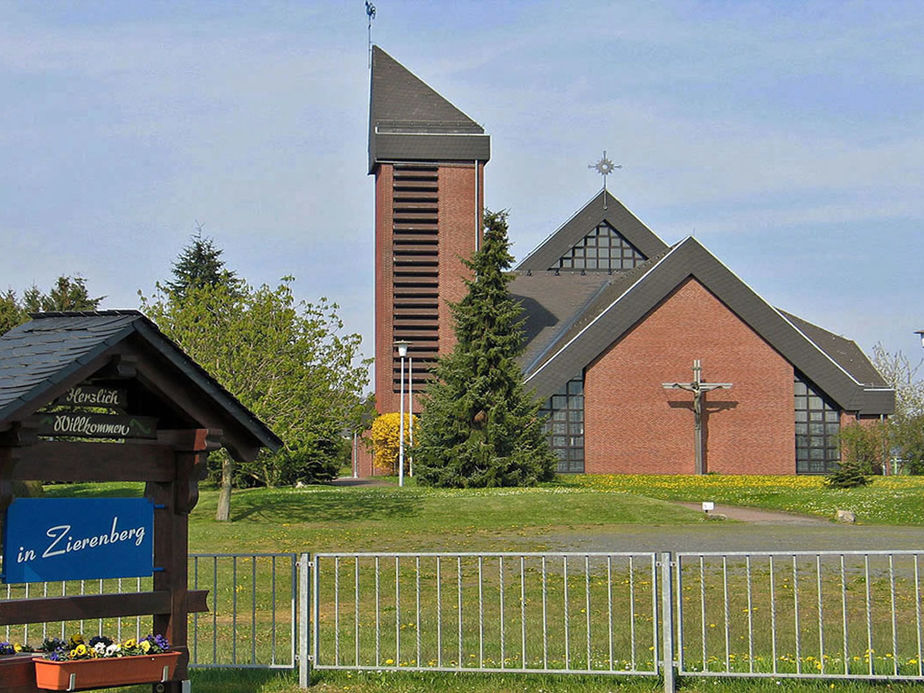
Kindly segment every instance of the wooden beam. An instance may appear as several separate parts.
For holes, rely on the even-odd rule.
[[[57,621],[66,621],[107,617],[131,616],[167,613],[170,608],[170,591],[163,591],[106,595],[88,595],[48,598],[3,600],[0,604],[0,625],[11,625]]]
[[[165,446],[151,443],[134,445],[115,443],[41,441],[31,446],[13,449],[15,463],[9,473],[12,480],[60,481],[65,482],[103,481],[171,481],[175,473],[173,451]]]
[[[188,613],[207,613],[209,609],[207,601],[208,595],[208,590],[195,590],[186,592],[186,609]]]
[[[0,600],[0,626],[59,621],[170,613],[171,601],[169,590],[162,591],[103,595],[80,595],[50,598]],[[188,591],[186,598],[188,612],[207,612],[207,590]]]
[[[41,693],[35,686],[35,669],[32,659],[34,655],[30,653],[10,655],[0,657],[0,692],[5,693]]]
[[[218,429],[189,429],[171,430],[158,430],[157,439],[159,443],[170,447],[177,451],[190,452],[210,452],[221,448],[222,431]]]

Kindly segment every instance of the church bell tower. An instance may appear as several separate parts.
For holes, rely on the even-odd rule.
[[[482,230],[484,166],[490,157],[490,139],[484,129],[376,45],[372,52],[369,145],[369,173],[375,176],[375,394],[379,413],[399,411],[400,363],[394,344],[398,340],[409,342],[408,354],[413,360],[414,392],[421,391],[438,356],[450,351],[455,340],[448,302],[459,302],[465,294],[464,278],[469,270],[461,263],[479,248]]]

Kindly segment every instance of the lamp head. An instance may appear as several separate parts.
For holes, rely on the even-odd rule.
[[[914,332],[921,338],[922,346],[923,348],[924,346],[924,330],[919,330]]]
[[[399,357],[403,358],[407,356],[409,342],[403,340],[399,340],[394,342],[394,346],[397,348]]]

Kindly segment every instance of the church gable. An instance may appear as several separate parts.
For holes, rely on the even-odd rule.
[[[560,384],[588,365],[623,335],[646,318],[655,307],[691,277],[695,279],[791,364],[811,379],[843,409],[866,415],[891,413],[894,403],[894,393],[890,390],[864,385],[782,314],[768,304],[693,238],[688,238],[659,258],[654,258],[627,274],[628,281],[615,281],[574,325],[563,333],[547,351],[541,363],[535,363],[525,381],[543,398],[558,390]]]
[[[668,246],[649,229],[620,202],[604,189],[526,257],[517,267],[518,271],[574,270],[579,271],[625,271],[663,252]]]
[[[703,381],[730,384],[730,388],[713,390],[704,398],[703,411],[707,422],[708,450],[703,471],[722,473],[748,473],[788,474],[794,472],[793,443],[793,368],[772,346],[695,278],[687,278],[642,319],[594,359],[585,369],[586,472],[695,474],[693,396],[683,389],[665,389],[664,383],[691,382],[693,360],[701,361]],[[749,454],[742,457],[741,448],[746,438]]]

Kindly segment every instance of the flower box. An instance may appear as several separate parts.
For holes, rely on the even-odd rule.
[[[60,661],[55,661],[38,658],[34,659],[36,682],[37,687],[45,690],[72,691],[81,689],[116,686],[143,683],[154,683],[171,679],[180,653],[175,651],[166,653],[137,656],[114,657]]]
[[[32,652],[0,656],[0,687],[6,693],[35,693],[35,673]]]

